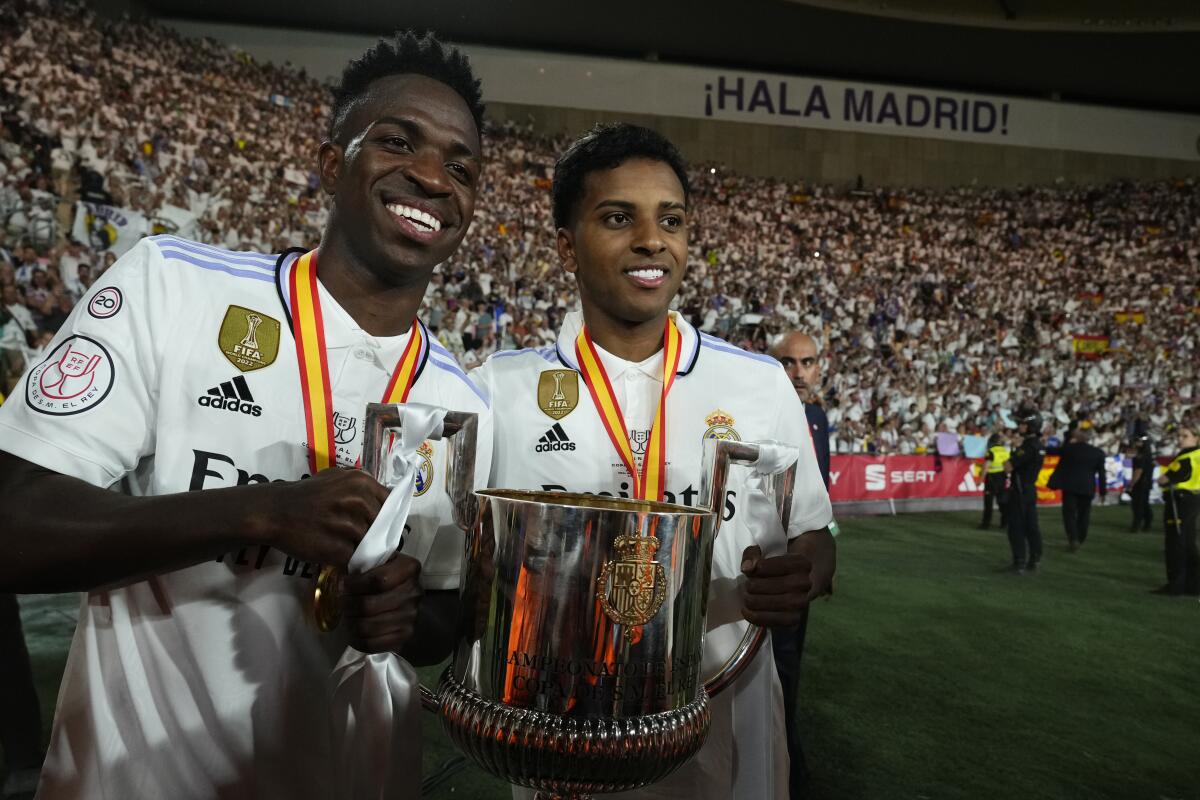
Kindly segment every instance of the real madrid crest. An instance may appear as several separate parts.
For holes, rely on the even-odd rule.
[[[278,353],[281,327],[279,321],[267,315],[240,306],[229,305],[218,335],[218,344],[224,356],[243,373],[267,367],[275,361]]]
[[[644,625],[653,618],[665,600],[667,582],[664,567],[652,560],[660,545],[658,539],[647,537],[619,536],[613,544],[620,558],[605,563],[596,582],[596,595],[606,616],[615,623],[625,626],[624,637],[628,643],[634,638],[634,626]]]
[[[734,428],[735,421],[732,415],[719,409],[704,418],[708,427],[704,434],[703,439],[718,439],[736,441],[740,441],[741,437]]]
[[[427,492],[433,481],[434,469],[432,458],[433,454],[433,449],[429,441],[424,441],[415,451],[422,460],[414,483],[414,497],[418,497]]]
[[[537,390],[537,397],[539,408],[554,420],[562,419],[577,407],[579,400],[579,373],[573,370],[565,369],[545,370],[540,374]]]

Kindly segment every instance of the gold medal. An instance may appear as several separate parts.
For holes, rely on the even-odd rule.
[[[330,632],[337,627],[341,620],[343,603],[342,596],[343,573],[335,567],[326,565],[322,567],[317,579],[313,595],[314,603],[314,614],[319,630],[324,633]]]

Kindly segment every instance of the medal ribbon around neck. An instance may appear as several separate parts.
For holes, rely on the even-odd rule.
[[[580,371],[610,439],[632,478],[635,499],[662,501],[665,485],[666,401],[676,376],[680,357],[682,337],[673,320],[669,316],[665,326],[663,353],[663,386],[640,474],[637,466],[625,421],[605,369],[585,325],[576,340],[576,356]]]
[[[316,250],[300,255],[292,269],[289,282],[295,339],[309,448],[309,466],[313,474],[336,465],[336,447],[334,436],[332,396],[322,314],[316,274],[317,254]],[[382,403],[406,403],[415,379],[423,345],[423,336],[420,325],[414,317],[409,339],[384,393]]]

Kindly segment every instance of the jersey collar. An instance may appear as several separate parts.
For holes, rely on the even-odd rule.
[[[288,289],[291,273],[297,261],[307,250],[300,248],[293,248],[282,253],[277,261],[275,280],[278,295],[288,322],[289,330],[294,330],[294,316]],[[330,323],[336,316],[328,312],[323,315],[326,321],[324,333],[326,348],[331,350],[351,346],[357,339],[353,331],[342,325]],[[328,302],[329,295],[324,290],[324,286],[318,287],[322,294],[322,305]]]
[[[286,290],[292,269],[300,256],[308,251],[303,248],[292,248],[282,252],[276,261],[275,284],[279,300],[290,332],[294,330],[293,316],[290,301],[290,293]],[[326,348],[329,350],[351,346],[359,342],[360,336],[343,325],[327,325],[325,332]],[[423,344],[414,381],[418,381],[424,371],[429,355],[432,336],[422,321],[418,318],[416,323],[420,326],[423,337]]]
[[[565,314],[556,343],[556,353],[560,363],[569,368],[578,371],[575,355],[575,344],[584,323],[581,311],[572,311]],[[682,315],[675,311],[670,312],[681,335],[681,357],[676,376],[683,377],[691,373],[698,360],[700,348],[700,337],[696,330]]]

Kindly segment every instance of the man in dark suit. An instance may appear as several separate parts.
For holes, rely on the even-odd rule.
[[[817,342],[809,335],[796,331],[785,335],[772,349],[771,353],[780,361],[804,406],[820,470],[827,489],[830,484],[830,459],[828,419],[819,401],[821,377],[820,355]],[[800,665],[806,633],[808,616],[806,608],[802,622],[794,628],[777,628],[772,630],[772,641],[776,665],[783,690],[787,741],[790,760],[789,793],[792,800],[808,797],[809,774],[797,728],[796,703],[800,679]]]
[[[1076,552],[1087,539],[1091,505],[1098,488],[1100,498],[1103,505],[1106,495],[1105,453],[1089,443],[1092,430],[1085,424],[1070,433],[1070,441],[1061,449],[1059,464],[1048,482],[1048,488],[1062,490],[1062,513],[1070,552]]]

